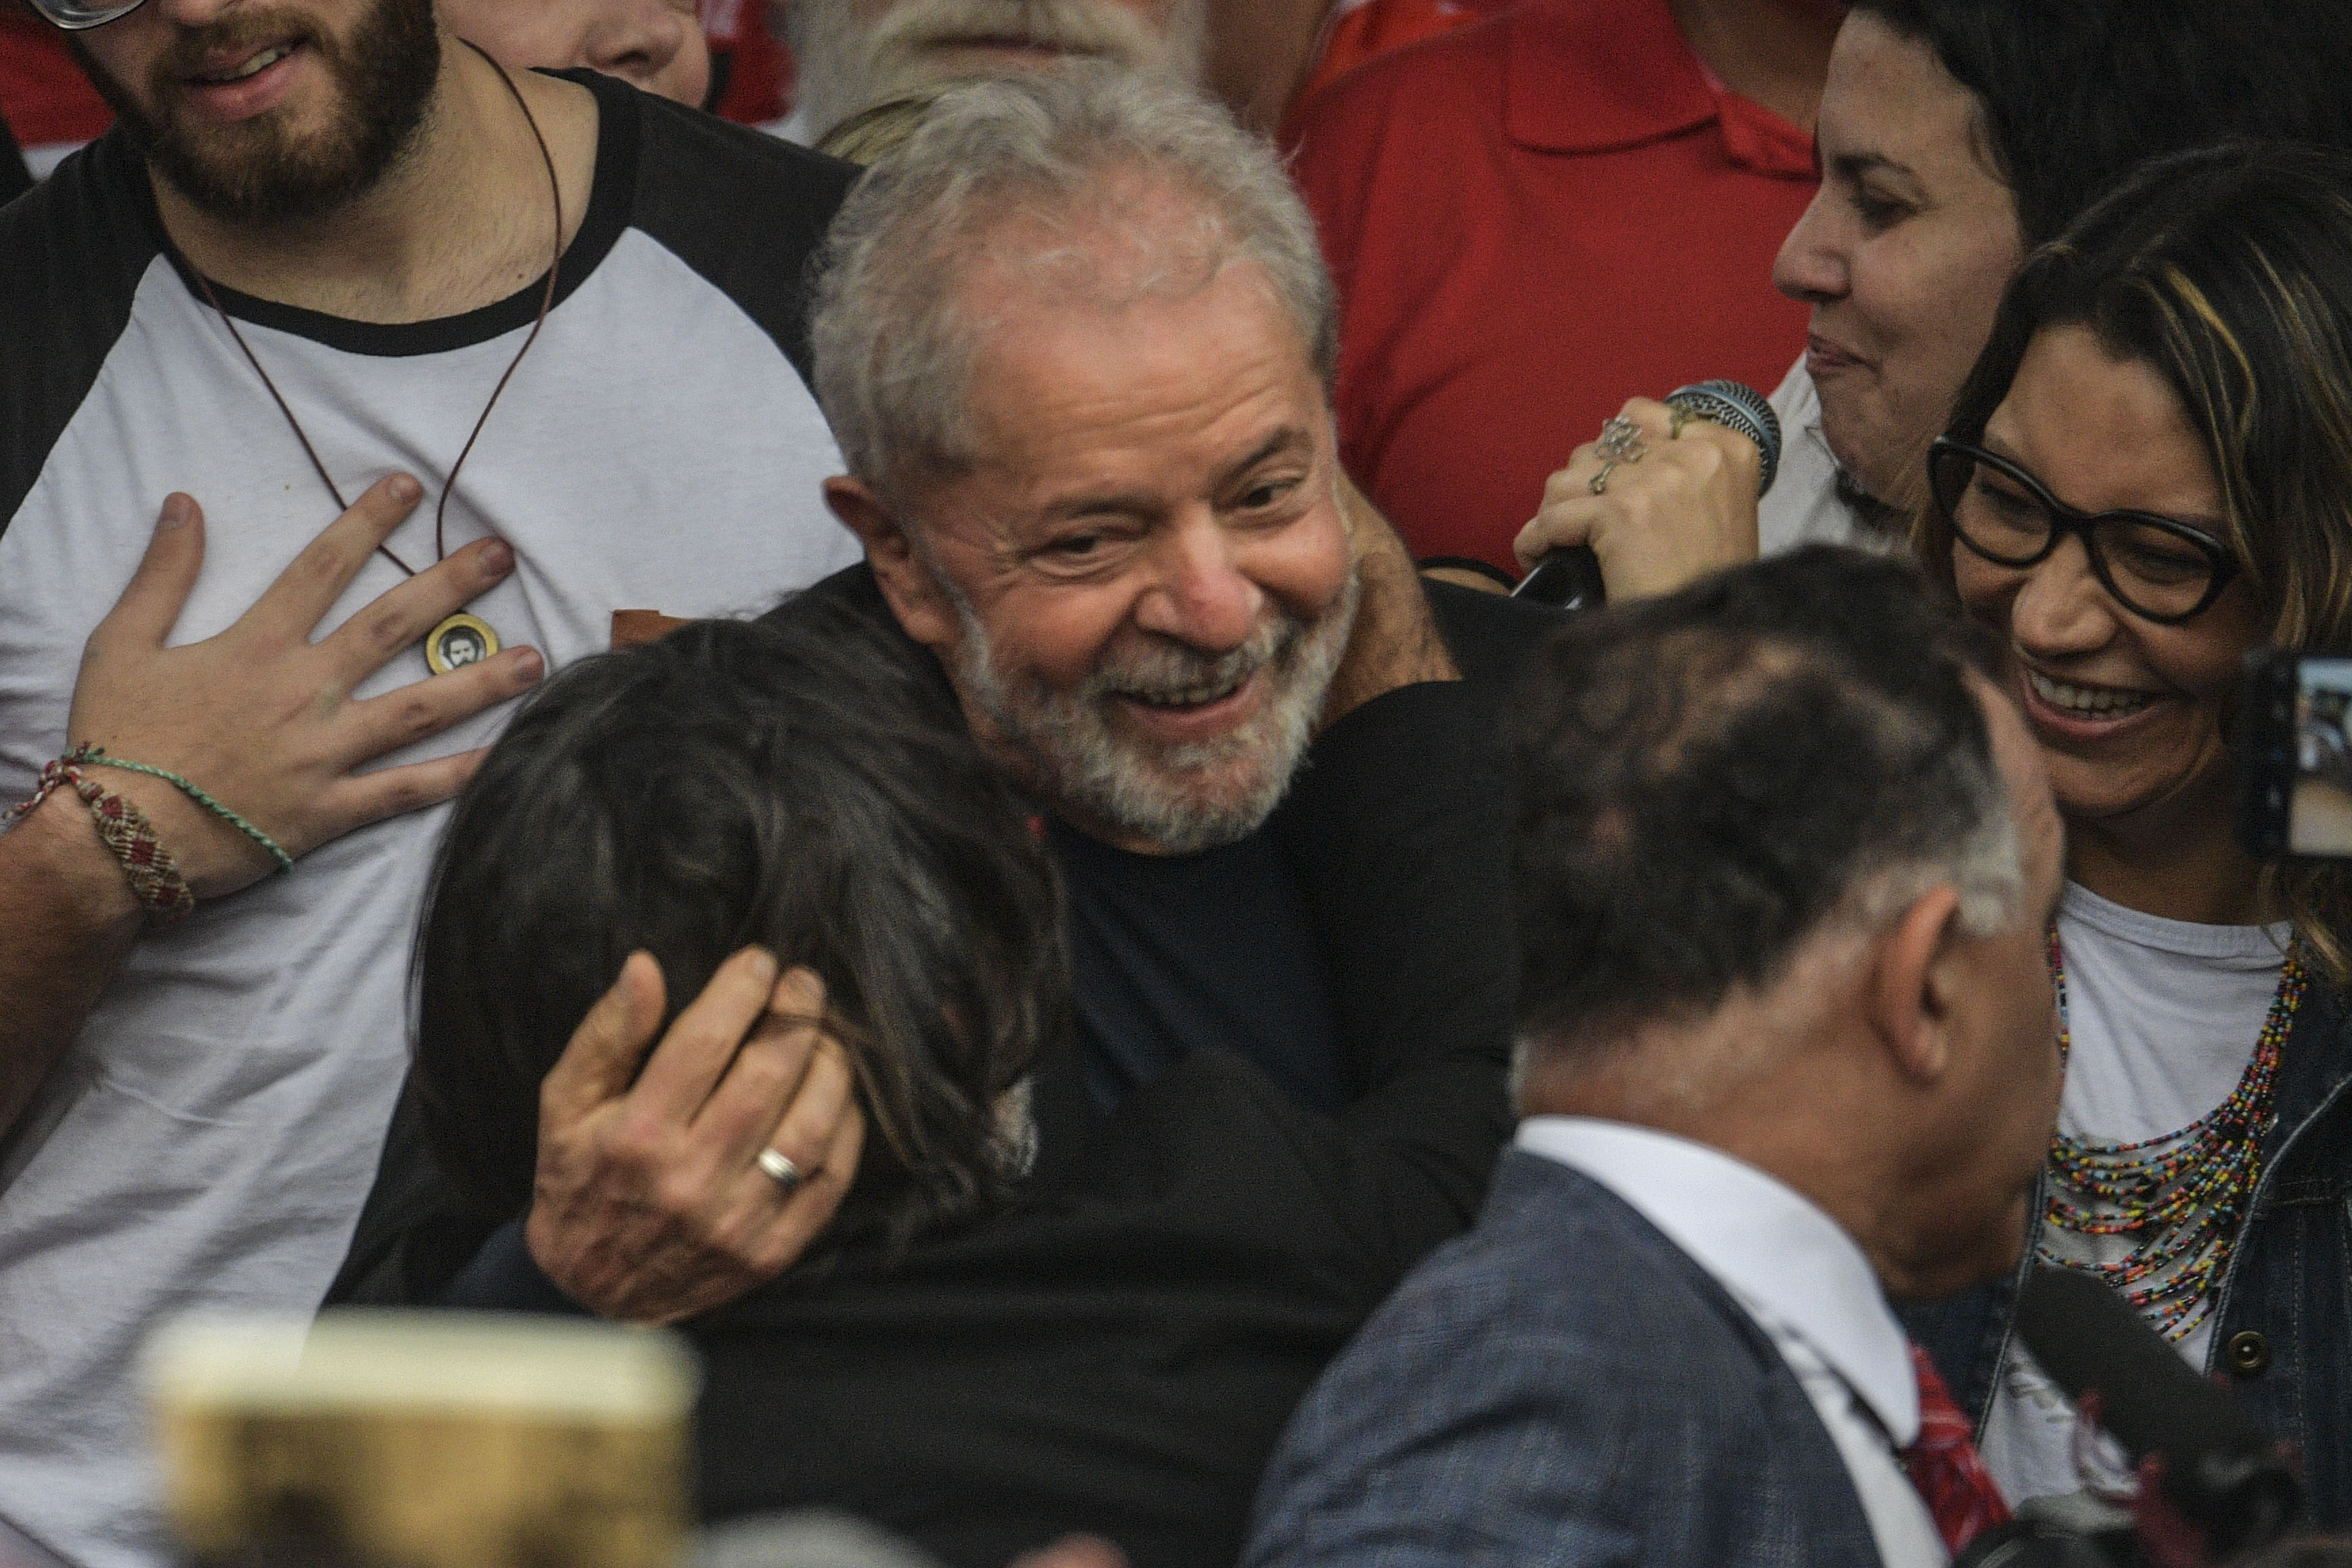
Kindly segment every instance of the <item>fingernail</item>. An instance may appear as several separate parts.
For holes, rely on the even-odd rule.
[[[812,1014],[821,1010],[824,999],[824,988],[821,981],[811,970],[796,967],[785,973],[778,985],[774,1000],[774,1010],[789,1014]]]
[[[515,563],[513,548],[502,540],[493,539],[486,545],[481,553],[481,560],[484,570],[490,574],[502,576],[511,571]]]
[[[520,650],[516,664],[517,672],[525,682],[535,683],[541,678],[544,672],[543,659],[534,648],[526,647]]]
[[[391,498],[403,506],[413,505],[422,497],[422,486],[414,477],[403,473],[391,476],[388,482]]]
[[[763,948],[755,947],[746,950],[752,954],[751,963],[752,977],[763,984],[773,984],[778,966],[775,957]]]
[[[168,496],[162,508],[158,524],[158,531],[178,529],[185,525],[193,519],[194,508],[192,499],[182,493],[175,492]]]

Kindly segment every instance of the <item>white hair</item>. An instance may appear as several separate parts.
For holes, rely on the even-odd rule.
[[[2004,783],[1995,768],[1964,769],[1971,809],[1964,828],[1940,853],[1880,868],[1858,878],[1850,907],[1861,924],[1874,931],[1898,917],[1934,888],[1950,886],[1958,895],[1959,928],[1969,936],[1990,936],[2008,931],[2026,914],[2022,849]]]
[[[1053,298],[1113,307],[1147,295],[1192,292],[1234,264],[1255,267],[1328,389],[1337,363],[1335,301],[1308,215],[1270,146],[1241,130],[1223,109],[1191,93],[1112,68],[1085,63],[957,88],[940,99],[911,137],[869,169],[835,219],[825,250],[812,321],[815,389],[853,475],[899,504],[918,487],[967,471],[978,456],[969,415],[971,374],[989,328],[966,307],[967,280],[982,265],[1002,268]]]
[[[1070,58],[1090,58],[1187,87],[1201,83],[1207,55],[1206,0],[1171,0],[1157,21],[1120,0],[897,0],[862,15],[854,0],[796,0],[787,10],[786,24],[796,67],[796,116],[804,118],[813,143],[861,111],[887,101],[925,92],[947,81],[1010,73],[959,47],[974,38],[1017,39]]]

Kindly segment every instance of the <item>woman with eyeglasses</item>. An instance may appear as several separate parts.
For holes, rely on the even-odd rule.
[[[1927,463],[1932,504],[1917,532],[1924,563],[2008,648],[2015,694],[2042,747],[2069,835],[2069,887],[2051,938],[2067,1079],[2030,1256],[2096,1273],[2198,1366],[2228,1379],[2273,1432],[2298,1444],[2322,1522],[2352,1521],[2352,868],[2257,862],[2233,837],[2233,712],[2244,657],[2261,644],[2326,649],[2352,646],[2352,158],[2317,151],[2237,147],[2185,154],[2148,167],[2033,258],[2007,291],[1990,341]],[[1982,1451],[2011,1500],[2098,1487],[2109,1459],[2008,1331],[2015,1283],[1922,1313],[1915,1326],[1982,1423]]]

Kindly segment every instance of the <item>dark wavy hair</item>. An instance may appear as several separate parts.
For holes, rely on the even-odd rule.
[[[982,759],[936,664],[893,628],[823,595],[806,595],[759,623],[700,622],[652,645],[583,660],[548,683],[516,719],[461,798],[442,845],[419,946],[418,1092],[425,1122],[444,1168],[485,1218],[520,1214],[530,1201],[541,1081],[630,952],[645,948],[660,963],[673,1019],[733,952],[756,943],[825,982],[827,1026],[846,1050],[871,1131],[855,1185],[824,1240],[828,1249],[874,1236],[891,1245],[978,1216],[1007,1194],[1018,1160],[1000,1131],[995,1104],[1069,1017],[1055,875],[1024,804]]]
[[[2352,29],[2345,26],[2341,0],[2268,0],[2252,10],[2201,0],[1857,0],[1853,7],[1929,48],[1948,73],[1976,98],[1981,155],[2011,193],[2027,247],[2048,241],[2144,160],[2241,136],[2352,146]]]
[[[2231,144],[2152,163],[2031,259],[2006,293],[1987,347],[1959,395],[1948,433],[1973,444],[2008,394],[2032,341],[2052,327],[2084,326],[2116,356],[2153,366],[2179,397],[2212,467],[2223,497],[2227,539],[2261,607],[2271,640],[2290,649],[2352,649],[2352,153],[2294,146]],[[2352,977],[2352,876],[2304,865],[2275,873],[2307,944],[2337,980]],[[1955,582],[1951,525],[1931,508],[1919,518],[1915,538],[1924,567],[1948,590]]]

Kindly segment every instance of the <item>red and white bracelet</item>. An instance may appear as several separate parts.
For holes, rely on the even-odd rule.
[[[88,805],[102,840],[120,863],[151,925],[161,928],[175,925],[191,915],[196,903],[191,889],[148,818],[136,805],[87,775],[77,758],[71,755],[50,762],[43,770],[32,797],[8,811],[5,820],[12,824],[30,813],[58,787],[68,787]]]

